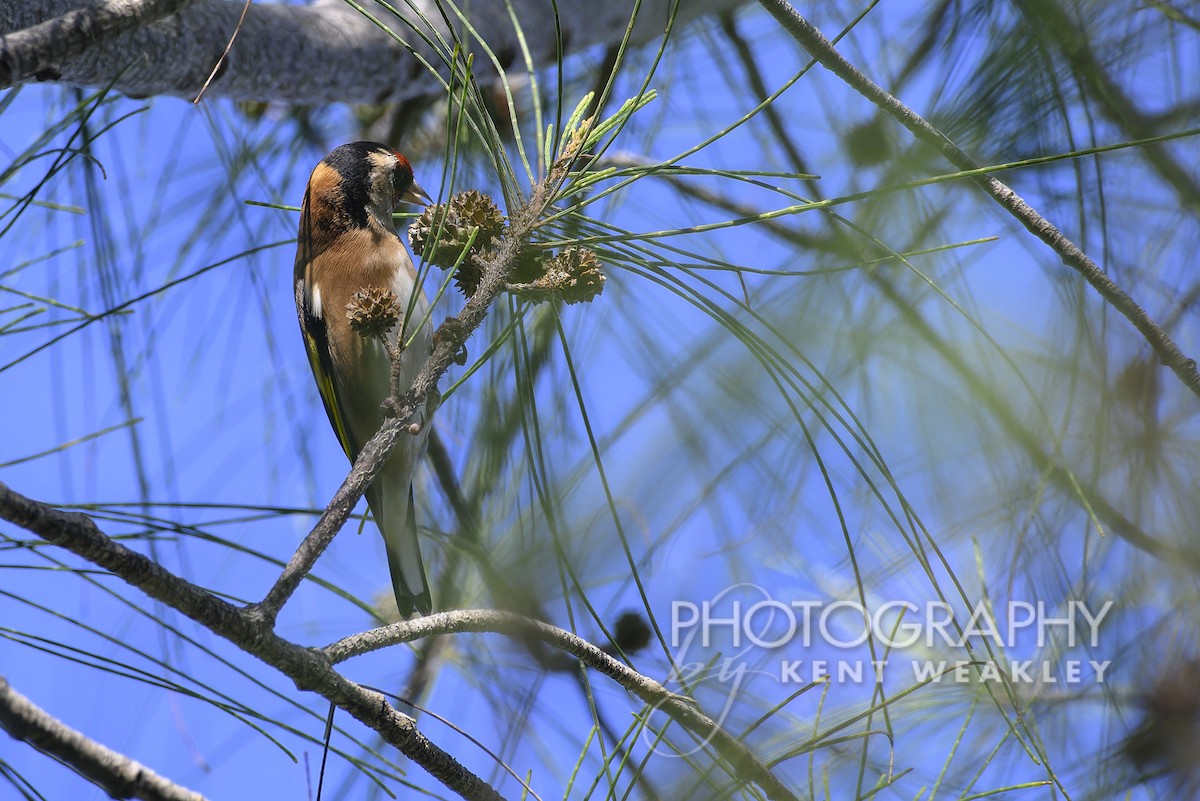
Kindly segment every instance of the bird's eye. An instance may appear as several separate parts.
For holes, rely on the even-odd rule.
[[[392,175],[392,181],[394,194],[398,197],[408,191],[413,182],[414,176],[411,166],[404,156],[397,154],[397,162],[394,167]]]
[[[398,171],[393,175],[392,186],[392,199],[393,205],[397,205],[408,191],[412,183],[411,175],[406,177]]]

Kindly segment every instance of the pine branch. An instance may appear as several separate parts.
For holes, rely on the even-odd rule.
[[[4,677],[0,675],[0,727],[16,740],[28,743],[42,752],[70,766],[81,775],[101,788],[112,798],[121,799],[135,798],[147,801],[205,801],[203,796],[167,780],[140,763],[98,743],[49,714],[13,688]]]

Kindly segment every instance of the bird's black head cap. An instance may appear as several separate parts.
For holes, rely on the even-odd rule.
[[[355,225],[366,227],[371,208],[379,204],[382,198],[377,197],[379,172],[384,161],[389,165],[392,204],[413,184],[413,170],[407,159],[392,148],[380,143],[365,141],[356,141],[339,146],[330,152],[323,161],[339,174],[344,195],[344,211]]]

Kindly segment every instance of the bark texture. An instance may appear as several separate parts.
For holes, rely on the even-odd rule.
[[[595,46],[620,43],[636,4],[633,0],[557,0],[512,0],[513,17],[503,2],[459,3],[470,10],[465,22],[443,2],[428,0],[394,4],[396,12],[371,0],[362,3],[374,20],[339,0],[320,0],[311,6],[252,3],[229,56],[206,94],[241,100],[306,104],[398,102],[440,94],[442,86],[421,60],[447,74],[434,43],[452,41],[450,30],[475,54],[476,76],[484,80],[495,73],[494,63],[479,41],[484,40],[501,68],[525,71],[525,60],[513,18],[517,19],[536,68],[555,64],[559,30],[565,54]],[[63,42],[57,58],[40,57],[38,78],[82,86],[113,85],[133,97],[165,95],[193,98],[209,76],[237,27],[244,8],[244,0],[196,0],[171,16],[110,36],[95,36],[83,48]],[[146,0],[0,0],[0,63],[29,63],[31,56],[16,33],[79,11],[112,14],[127,6],[125,18]],[[662,35],[670,23],[674,0],[643,0],[633,31],[633,42],[646,43]],[[704,15],[732,10],[743,0],[687,0],[678,4],[674,25],[680,25]]]

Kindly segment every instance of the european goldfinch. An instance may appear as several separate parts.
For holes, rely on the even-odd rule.
[[[352,330],[347,308],[356,292],[381,287],[393,291],[403,314],[388,336],[394,341],[402,331],[401,345],[410,339],[401,356],[400,390],[407,388],[432,351],[432,326],[426,318],[428,303],[417,282],[412,259],[394,230],[391,214],[398,202],[430,203],[429,197],[415,181],[411,164],[392,148],[373,142],[355,142],[335,148],[315,167],[307,184],[300,220],[294,275],[297,310],[309,360],[326,412],[346,455],[353,462],[368,439],[379,430],[383,421],[382,403],[390,396],[391,363],[383,343]],[[399,440],[380,474],[366,490],[367,503],[384,540],[397,605],[401,616],[431,612],[431,597],[420,554],[413,503],[412,477],[424,447],[432,407],[417,415],[420,433]],[[406,324],[404,316],[415,293]]]

